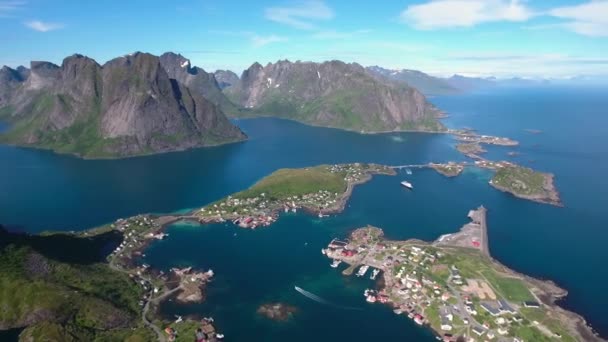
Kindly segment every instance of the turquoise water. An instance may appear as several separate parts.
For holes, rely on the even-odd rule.
[[[369,283],[361,278],[343,278],[319,252],[329,240],[368,223],[383,227],[390,238],[419,238],[431,241],[440,234],[457,230],[465,221],[468,210],[482,204],[488,208],[490,251],[497,259],[516,270],[542,278],[551,278],[570,292],[563,305],[583,315],[603,336],[608,336],[607,298],[603,285],[607,281],[608,239],[608,181],[604,180],[608,170],[608,92],[602,89],[559,88],[506,90],[432,99],[451,116],[444,122],[451,127],[471,126],[483,133],[506,135],[522,142],[517,148],[489,147],[488,157],[512,160],[554,174],[566,208],[560,208],[519,200],[488,187],[488,172],[470,169],[457,178],[447,179],[430,170],[416,171],[411,176],[379,177],[356,189],[345,213],[321,220],[303,215],[289,215],[268,229],[251,232],[221,225],[202,227],[172,227],[169,238],[152,246],[146,253],[148,262],[162,269],[184,264],[213,268],[217,275],[205,304],[185,307],[168,302],[165,312],[212,314],[228,336],[244,338],[258,334],[268,340],[324,338],[430,340],[430,334],[382,305],[367,305],[360,294]],[[238,120],[239,124],[251,138],[248,142],[221,147],[116,161],[86,161],[42,151],[0,146],[0,221],[31,232],[47,229],[81,229],[139,212],[164,212],[196,207],[246,187],[277,168],[354,161],[403,164],[464,159],[453,149],[454,141],[446,135],[411,134],[360,135],[331,129],[315,128],[275,119]],[[277,324],[256,318],[255,309],[265,301],[288,301],[300,309],[291,323]],[[293,290],[294,284],[340,305],[364,308],[359,311],[340,310],[311,301]],[[415,192],[405,192],[397,183],[406,178],[415,184]],[[531,134],[524,129],[541,129],[541,134]],[[508,150],[521,153],[509,158]]]

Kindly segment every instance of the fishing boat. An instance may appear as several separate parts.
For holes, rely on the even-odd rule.
[[[371,280],[375,280],[375,279],[379,273],[381,271],[378,269],[374,269],[372,272],[371,276],[370,277]]]
[[[412,170],[408,168],[406,170],[406,174],[409,175],[411,175],[412,174]]]
[[[333,268],[337,268],[341,263],[341,261],[336,259],[334,259],[334,260],[330,266]]]
[[[357,274],[358,277],[360,277],[364,276],[367,271],[369,268],[369,266],[367,265],[362,265]]]

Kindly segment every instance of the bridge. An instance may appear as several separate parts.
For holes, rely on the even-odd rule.
[[[416,168],[419,168],[417,169],[430,167],[430,163],[426,163],[428,164],[416,164],[404,165],[386,166],[393,169]]]
[[[430,166],[433,164],[444,164],[442,163],[436,163],[428,162],[430,163],[422,164],[416,164],[402,165],[386,166],[393,169],[398,169],[398,170],[406,168],[415,169],[415,168],[419,169],[432,167]],[[473,163],[466,161],[462,161],[458,162],[455,162],[456,164],[463,165],[463,166],[472,165]]]

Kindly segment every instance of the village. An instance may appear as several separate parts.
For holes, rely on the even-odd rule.
[[[470,143],[480,143],[497,145],[504,146],[517,146],[519,143],[516,141],[506,137],[501,137],[485,135],[479,135],[472,133],[468,132],[466,133],[452,133],[455,135],[455,139],[463,142]]]
[[[311,174],[304,173],[294,174],[297,178],[294,183],[294,176],[289,177],[289,184],[280,184],[283,176],[272,174],[248,190],[231,196],[202,208],[195,214],[201,223],[210,223],[230,221],[239,227],[252,229],[269,226],[278,219],[280,213],[296,212],[302,210],[316,215],[320,218],[340,212],[351,193],[353,186],[364,183],[370,179],[372,174],[394,174],[394,170],[385,165],[354,163],[348,164],[324,165],[307,169],[301,169]],[[292,173],[303,171],[285,169],[278,172]],[[319,178],[329,183],[324,187],[322,182],[316,183]],[[273,177],[278,179],[275,184]],[[306,184],[314,181],[316,184]]]
[[[472,222],[465,225],[459,233],[444,235],[431,244],[416,240],[392,241],[384,239],[382,230],[371,226],[355,230],[347,241],[332,240],[322,252],[334,262],[330,266],[335,267],[343,262],[349,265],[342,273],[348,275],[354,273],[358,276],[366,276],[366,272],[371,269],[370,279],[375,279],[380,272],[383,285],[378,289],[367,289],[363,294],[369,303],[383,303],[393,307],[395,314],[403,314],[419,325],[429,326],[442,341],[455,341],[459,338],[469,341],[513,341],[552,340],[571,341],[575,340],[556,318],[559,314],[547,314],[550,309],[540,302],[529,284],[512,274],[505,274],[495,268],[488,256],[485,226],[485,211],[483,207],[469,213]]]
[[[169,322],[163,331],[156,324],[157,320],[151,317],[150,306],[156,306],[162,301],[174,295],[177,301],[183,303],[203,302],[205,285],[212,280],[214,273],[210,270],[204,272],[196,271],[191,267],[181,268],[173,268],[167,273],[152,269],[150,265],[140,262],[140,258],[144,256],[141,251],[152,241],[164,239],[167,235],[161,231],[165,224],[175,219],[171,216],[155,218],[149,215],[140,215],[126,219],[119,219],[109,227],[123,233],[123,242],[109,254],[108,259],[111,268],[128,274],[130,278],[145,291],[139,303],[142,309],[142,318],[145,324],[154,330],[159,336],[159,340],[176,341],[179,326],[187,325],[190,329],[193,322],[184,320],[179,316],[175,322]],[[211,320],[205,318],[200,324],[201,331],[213,341],[218,340],[217,334]]]

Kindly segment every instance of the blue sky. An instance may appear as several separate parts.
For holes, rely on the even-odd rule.
[[[28,65],[30,60],[47,60],[58,63],[66,56],[76,53],[86,54],[100,62],[135,51],[143,51],[159,54],[166,51],[180,52],[194,63],[210,71],[227,68],[239,73],[256,61],[263,64],[281,59],[322,61],[336,59],[368,65],[415,69],[438,75],[452,74],[539,77],[567,77],[579,75],[608,75],[608,0],[424,0],[410,1],[388,0],[364,1],[342,0],[273,0],[251,1],[209,0],[159,1],[149,0],[97,1],[0,0],[0,63],[11,66]]]

